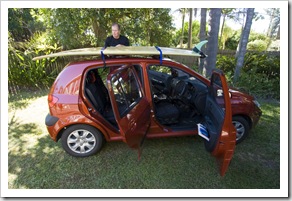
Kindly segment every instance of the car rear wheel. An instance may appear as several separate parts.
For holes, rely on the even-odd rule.
[[[235,116],[232,118],[232,122],[236,130],[236,144],[239,144],[241,142],[248,136],[250,128],[249,124],[245,118],[240,116]]]
[[[62,145],[65,151],[69,154],[76,157],[86,157],[94,154],[100,150],[102,146],[103,142],[103,137],[100,131],[88,125],[78,124],[79,125],[75,125],[71,126],[65,130],[64,131],[62,135]]]

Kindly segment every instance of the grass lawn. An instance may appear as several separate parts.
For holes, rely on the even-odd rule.
[[[246,140],[237,146],[230,166],[225,176],[221,178],[215,159],[204,148],[203,140],[199,136],[146,140],[144,144],[141,160],[139,162],[137,151],[131,150],[124,142],[116,142],[106,143],[101,151],[96,155],[85,158],[75,158],[70,156],[62,149],[60,141],[56,143],[50,139],[45,126],[44,120],[48,110],[46,91],[40,91],[33,93],[23,93],[17,98],[9,97],[8,162],[8,189],[15,189],[280,189],[280,103],[275,101],[269,102],[261,100],[263,114],[259,123]]]

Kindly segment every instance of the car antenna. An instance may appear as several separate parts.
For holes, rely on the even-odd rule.
[[[205,58],[208,56],[206,55],[201,51],[201,47],[207,43],[209,41],[205,40],[200,42],[193,48],[193,51],[200,54],[202,56],[199,58]]]

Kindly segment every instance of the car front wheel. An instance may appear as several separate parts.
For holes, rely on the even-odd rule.
[[[232,122],[236,130],[236,144],[239,144],[241,142],[248,136],[249,132],[250,129],[249,124],[245,118],[240,116],[235,116],[232,118]]]
[[[65,151],[69,154],[76,157],[86,157],[94,154],[100,150],[102,146],[103,142],[103,137],[101,133],[96,129],[95,128],[88,125],[78,124],[79,125],[75,125],[71,126],[65,130],[64,131],[62,135],[62,145]]]

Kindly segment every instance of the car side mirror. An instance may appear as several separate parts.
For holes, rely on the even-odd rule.
[[[217,97],[222,97],[223,95],[223,90],[221,89],[217,89]],[[232,95],[229,91],[229,99],[230,97],[231,99]]]
[[[223,96],[223,90],[221,89],[217,89],[217,97],[219,97]]]

